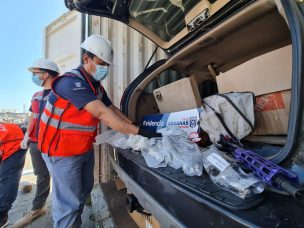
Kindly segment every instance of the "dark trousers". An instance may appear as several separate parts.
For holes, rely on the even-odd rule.
[[[35,197],[32,204],[32,210],[36,210],[42,208],[44,205],[46,201],[50,191],[50,177],[49,172],[45,163],[45,162],[42,157],[42,153],[38,150],[37,145],[37,143],[32,143],[31,141],[30,146],[30,152],[34,173],[37,177],[36,186],[37,187]]]
[[[18,188],[24,165],[25,161],[25,155],[27,150],[23,150],[21,149],[13,154],[9,157],[0,163],[0,219],[6,216],[17,196],[18,192]]]

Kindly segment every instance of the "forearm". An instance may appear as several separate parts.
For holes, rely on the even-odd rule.
[[[112,110],[109,111],[109,112],[102,114],[99,118],[104,124],[108,126],[114,130],[118,131],[122,133],[129,134],[129,133],[134,134],[138,134],[138,127],[128,122],[120,117],[117,113]]]
[[[112,105],[110,107],[118,116],[124,120],[129,123],[132,123],[132,121],[119,110],[116,106]]]
[[[101,101],[96,100],[89,103],[83,108],[99,119],[106,125],[110,127],[114,130],[127,134],[138,134],[138,130],[140,129],[136,126],[130,123],[123,118],[119,115],[111,108],[106,107]]]

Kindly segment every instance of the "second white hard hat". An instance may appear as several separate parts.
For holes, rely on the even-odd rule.
[[[101,35],[95,34],[94,34],[83,40],[85,41],[81,44],[81,48],[82,48],[98,57],[99,58],[109,64],[112,64],[113,60],[113,51],[111,46],[111,42],[107,39]]]
[[[27,69],[31,72],[33,72],[35,68],[50,70],[58,73],[58,74],[60,73],[59,68],[56,63],[55,63],[52,61],[48,59],[41,58],[39,59],[38,59]]]

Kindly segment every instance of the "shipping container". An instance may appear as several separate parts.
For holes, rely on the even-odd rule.
[[[57,19],[49,25],[44,29],[44,57],[52,60],[56,62],[60,69],[60,73],[63,73],[74,68],[78,66],[80,62],[80,46],[82,39],[83,34],[82,29],[82,25],[83,17],[81,13],[74,11],[69,11]]]

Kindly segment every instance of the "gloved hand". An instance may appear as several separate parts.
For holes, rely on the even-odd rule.
[[[26,132],[23,139],[20,144],[21,149],[28,149],[29,147],[29,137],[28,132]]]
[[[162,137],[162,134],[161,133],[157,133],[155,130],[147,129],[142,128],[144,127],[139,127],[138,135],[139,135],[149,138],[149,139],[155,137]]]

